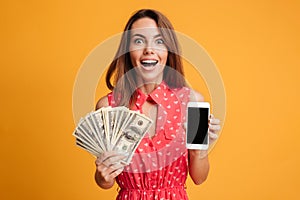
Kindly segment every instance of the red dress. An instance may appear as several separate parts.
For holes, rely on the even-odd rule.
[[[188,200],[185,188],[185,184],[188,172],[188,154],[185,145],[185,132],[183,128],[183,122],[185,122],[186,112],[186,106],[189,99],[190,90],[186,87],[175,89],[170,89],[163,81],[153,92],[148,95],[143,94],[138,88],[136,102],[132,110],[140,110],[142,113],[142,106],[145,101],[151,99],[151,102],[156,103],[158,107],[156,126],[156,134],[151,138],[147,135],[143,138],[136,151],[130,164],[124,168],[124,171],[118,176],[116,180],[120,188],[117,200]],[[108,94],[109,105],[115,106],[112,93]]]

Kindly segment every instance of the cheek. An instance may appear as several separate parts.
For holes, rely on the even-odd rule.
[[[132,63],[134,66],[138,63],[139,57],[139,55],[137,51],[131,51],[130,54],[130,59]]]
[[[160,52],[160,57],[163,62],[166,63],[168,56],[168,52],[167,51],[164,51]]]

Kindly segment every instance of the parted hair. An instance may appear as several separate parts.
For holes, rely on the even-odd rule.
[[[131,102],[136,96],[135,91],[137,87],[135,70],[130,70],[134,68],[131,62],[129,51],[130,37],[130,31],[134,22],[142,18],[148,18],[153,19],[156,23],[159,29],[161,35],[168,50],[168,55],[167,59],[166,66],[163,73],[163,79],[166,84],[171,88],[180,88],[186,85],[184,78],[183,66],[180,54],[181,52],[177,37],[174,31],[174,29],[171,23],[166,16],[159,12],[155,10],[149,9],[142,9],[137,11],[131,16],[126,25],[123,32],[119,46],[113,61],[111,63],[106,74],[106,84],[109,89],[113,91],[115,101],[117,105],[130,107]]]

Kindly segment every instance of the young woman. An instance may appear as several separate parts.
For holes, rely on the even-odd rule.
[[[195,184],[200,184],[206,180],[209,170],[209,164],[207,152],[202,150],[187,150],[185,146],[185,117],[187,102],[192,101],[204,101],[203,96],[197,92],[187,87],[184,78],[179,46],[174,30],[169,20],[158,11],[146,9],[137,11],[129,20],[126,26],[116,55],[107,72],[106,81],[108,88],[113,91],[100,99],[96,105],[96,109],[107,106],[126,106],[133,110],[138,110],[153,120],[153,124],[148,133],[142,140],[138,147],[130,164],[126,166],[118,161],[125,157],[115,152],[106,152],[96,160],[96,168],[95,179],[97,184],[102,188],[107,189],[112,187],[116,181],[120,188],[117,199],[177,199],[188,199],[185,189],[185,183],[188,172]],[[209,122],[209,133],[211,141],[215,139],[220,128],[220,122],[211,115]],[[110,83],[113,77],[114,83]]]

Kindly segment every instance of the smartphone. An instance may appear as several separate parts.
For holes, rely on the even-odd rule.
[[[210,113],[210,104],[207,102],[189,102],[187,106],[187,126],[186,141],[186,145],[187,149],[192,149],[207,150],[209,146],[208,126],[208,122]]]

